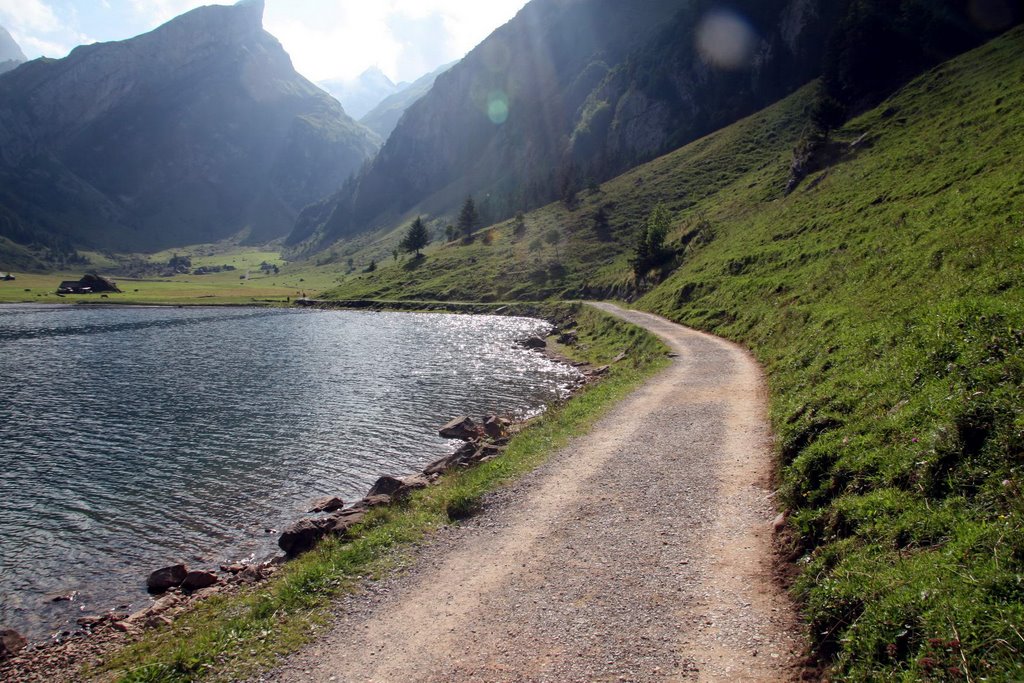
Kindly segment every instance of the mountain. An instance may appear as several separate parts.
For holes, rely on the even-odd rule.
[[[654,0],[640,4],[601,0],[535,0],[438,79],[429,93],[410,107],[373,162],[334,197],[301,215],[288,243],[312,248],[394,221],[412,209],[429,215],[452,214],[468,194],[476,195],[485,216],[495,219],[550,200],[586,184],[590,178],[600,180],[752,112],[799,87],[817,74],[831,26],[843,0],[748,0],[732,3],[738,12],[724,30],[741,30],[742,51],[734,65],[716,64],[697,51],[698,33],[714,17],[718,3],[701,0]]]
[[[386,140],[394,129],[404,112],[414,103],[424,96],[432,87],[438,76],[450,69],[456,62],[451,62],[440,67],[434,71],[421,77],[412,83],[402,87],[379,103],[370,111],[359,119],[360,123],[379,135],[382,140]]]
[[[359,119],[368,113],[386,98],[401,90],[401,86],[395,84],[381,71],[375,67],[371,67],[354,79],[331,79],[319,82],[319,85],[341,103],[346,112],[355,119]]]
[[[377,149],[377,138],[346,115],[338,103],[297,73],[278,41],[262,29],[263,1],[246,0],[233,6],[205,6],[187,13],[146,34],[125,41],[79,46],[64,59],[38,59],[0,77],[0,235],[19,243],[58,244],[131,251],[145,251],[242,235],[255,242],[285,235],[299,209],[336,188]]]
[[[11,70],[27,60],[20,47],[7,30],[2,26],[0,26],[0,74],[4,73]]]

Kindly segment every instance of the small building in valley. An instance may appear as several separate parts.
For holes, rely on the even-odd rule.
[[[57,290],[57,294],[88,294],[100,292],[111,292],[120,293],[121,291],[112,280],[95,274],[87,274],[77,281],[65,281],[61,282]]]

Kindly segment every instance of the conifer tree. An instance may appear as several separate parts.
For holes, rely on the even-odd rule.
[[[416,258],[421,257],[421,249],[429,243],[429,235],[425,225],[422,220],[418,215],[410,226],[400,245],[401,249],[408,253],[415,253]]]
[[[460,213],[458,223],[458,230],[462,233],[464,241],[468,243],[473,240],[473,234],[479,226],[479,216],[473,200],[471,196],[466,198]]]

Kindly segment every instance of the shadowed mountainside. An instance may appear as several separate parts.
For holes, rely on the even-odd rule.
[[[338,103],[295,72],[279,42],[262,29],[263,2],[246,0],[234,6],[206,6],[189,12],[144,35],[129,40],[77,47],[66,59],[38,59],[0,77],[0,235],[21,244],[57,242],[130,251],[156,250],[165,246],[214,241],[238,234],[259,242],[286,234],[299,209],[334,189],[376,149],[377,138],[345,115]]]

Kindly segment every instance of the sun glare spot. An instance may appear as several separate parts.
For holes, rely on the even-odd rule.
[[[499,125],[503,123],[507,120],[509,113],[509,107],[508,98],[505,92],[499,90],[491,92],[488,97],[487,108],[487,113],[489,118],[494,124]]]
[[[755,32],[744,18],[731,11],[723,10],[712,10],[703,17],[697,28],[697,50],[704,61],[719,68],[733,70],[747,66],[752,57],[756,41]]]

